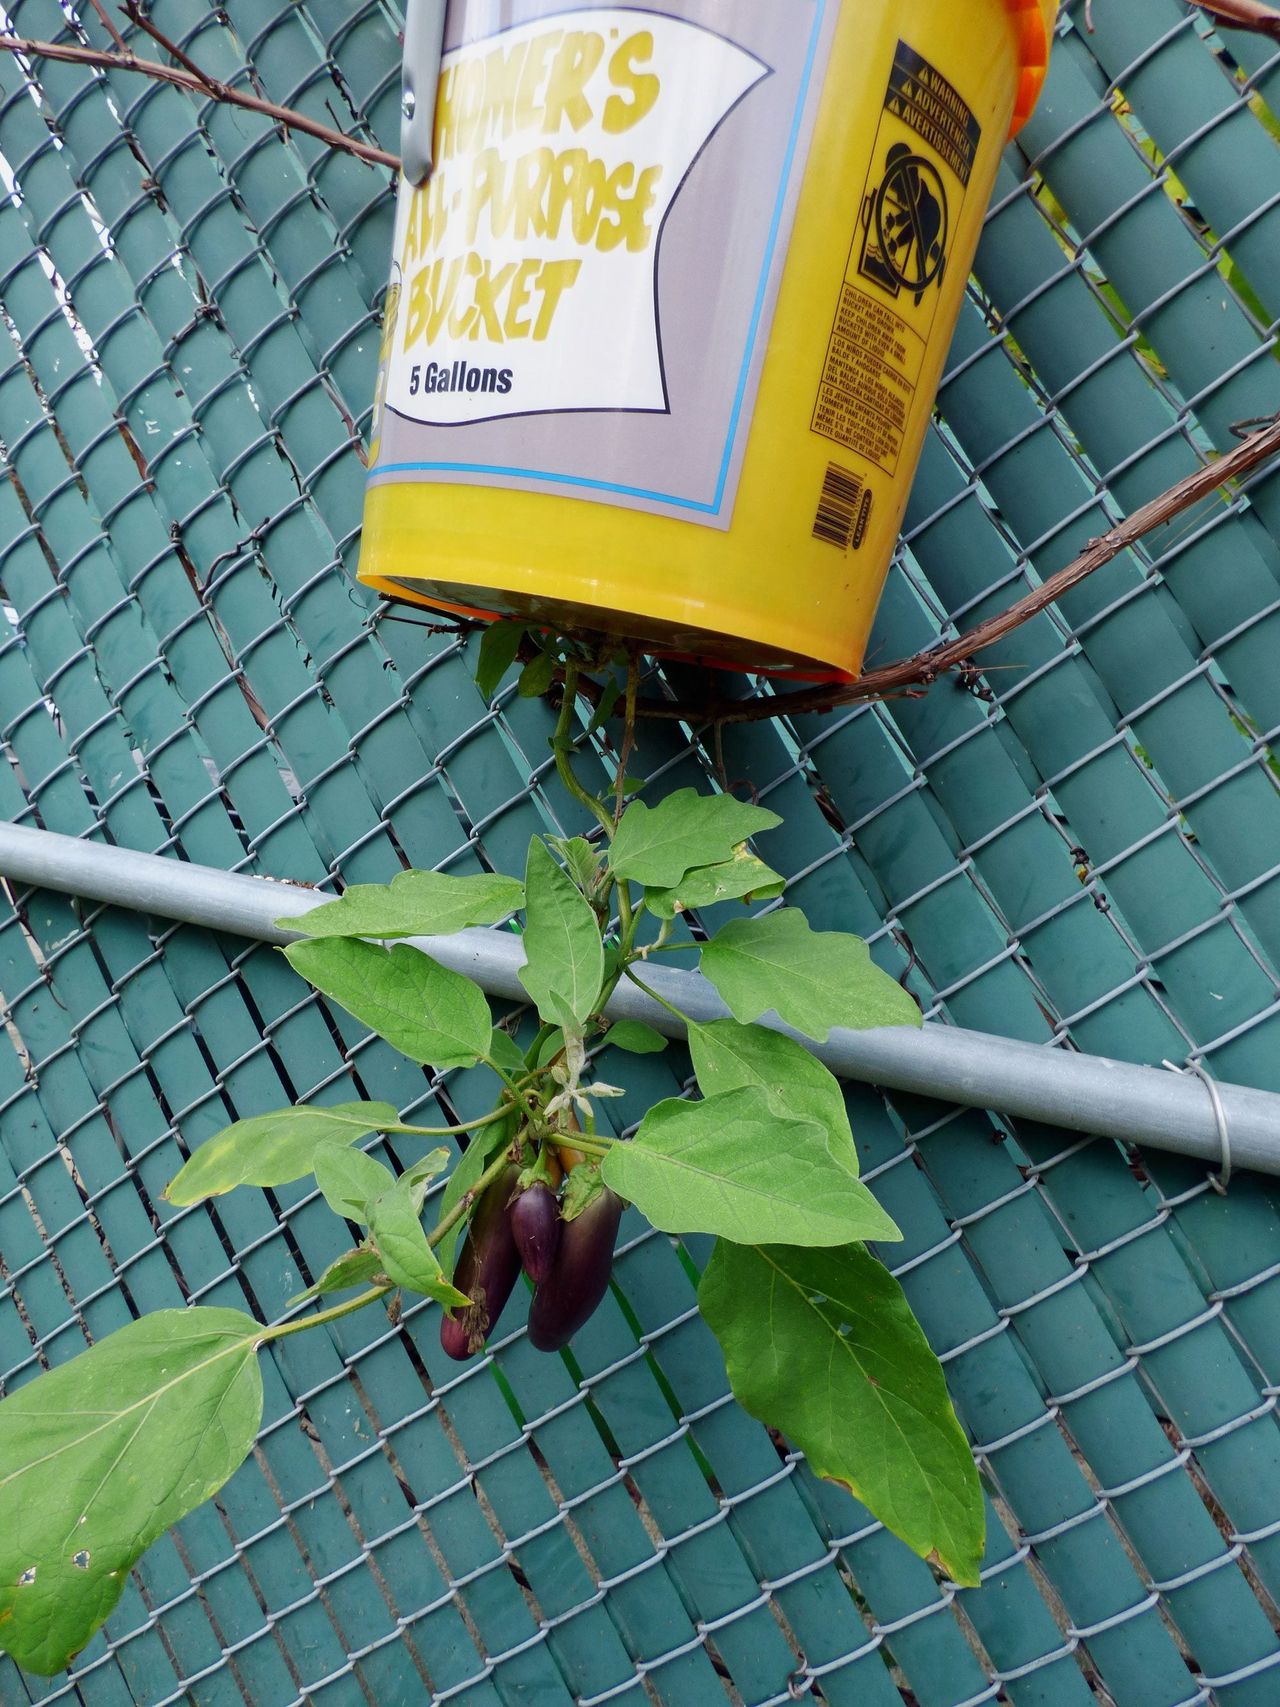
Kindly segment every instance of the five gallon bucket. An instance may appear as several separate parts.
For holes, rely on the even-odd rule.
[[[1045,71],[1056,0],[638,0],[615,6],[536,0],[448,0],[431,176],[401,183],[359,576],[388,595],[436,607],[632,637],[651,650],[800,673],[855,673],[861,665],[1004,143],[1033,107]]]

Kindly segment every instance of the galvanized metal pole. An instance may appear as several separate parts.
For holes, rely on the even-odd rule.
[[[799,1038],[838,1075],[883,1087],[1183,1154],[1220,1165],[1280,1173],[1280,1098],[1277,1094],[932,1023],[919,1030],[835,1031],[824,1045]],[[275,921],[301,915],[331,897],[292,884],[236,874],[15,825],[0,825],[0,877],[272,944],[288,943],[296,934]],[[448,937],[418,939],[415,945],[497,996],[527,1000],[517,975],[525,955],[518,936],[500,930],[470,929]],[[696,1022],[725,1017],[727,1010],[711,985],[695,972],[649,964],[645,981]],[[670,1013],[633,986],[623,985],[609,1005],[610,1016],[641,1019],[667,1035],[680,1035],[683,1029]]]

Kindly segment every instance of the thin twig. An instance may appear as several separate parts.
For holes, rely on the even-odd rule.
[[[116,24],[107,11],[102,0],[91,0],[94,10],[120,50],[124,52],[128,51],[127,45]]]
[[[869,672],[852,683],[702,705],[643,700],[637,708],[638,716],[703,724],[708,722],[739,723],[826,711],[842,705],[922,693],[946,673],[958,669],[971,678],[974,654],[1002,640],[1150,533],[1230,483],[1239,480],[1280,453],[1280,418],[1278,414],[1260,431],[1249,434],[1238,447],[1179,482],[1100,537],[1095,539],[1070,563],[998,615],[989,618],[954,639],[941,642],[900,661]]]
[[[57,43],[0,32],[0,49],[31,59],[45,59],[88,66],[95,69],[132,72],[256,113],[290,129],[301,131],[338,150],[344,151],[368,162],[399,170],[400,157],[372,144],[366,143],[313,119],[299,111],[229,87],[208,75],[142,58],[130,51],[116,52],[96,49],[72,43]]]
[[[146,15],[136,0],[124,0],[121,10],[125,18],[146,34],[180,66],[196,78],[214,99],[221,100],[226,98],[228,86],[195,63],[179,45],[161,31]]]

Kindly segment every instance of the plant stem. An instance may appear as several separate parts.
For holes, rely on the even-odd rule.
[[[612,839],[615,829],[613,816],[584,787],[573,770],[571,756],[574,750],[572,732],[578,680],[580,673],[576,665],[565,663],[563,698],[553,743],[557,772],[563,785],[573,798],[586,808],[604,829],[607,836]]]
[[[258,1347],[297,1333],[342,1319],[386,1297],[398,1289],[393,1284],[369,1289],[348,1302],[296,1320],[271,1325],[264,1328],[257,1342]],[[467,1214],[475,1201],[509,1164],[508,1149],[504,1146],[471,1188],[439,1222],[428,1237],[428,1244],[433,1248],[440,1243],[448,1232]]]
[[[504,1118],[512,1111],[509,1107],[504,1106],[493,1110],[488,1114],[478,1119],[444,1127],[431,1128],[402,1124],[384,1129],[389,1134],[402,1134],[429,1138],[461,1135],[467,1132],[479,1130]]]
[[[500,1079],[513,1096],[518,1100],[524,1087],[529,1081],[530,1075],[518,1081],[511,1076],[498,1062],[488,1055],[479,1056],[479,1062],[489,1067]]]
[[[259,1347],[294,1334],[339,1320],[385,1297],[397,1289],[393,1285],[370,1289],[344,1304],[335,1306],[313,1315],[302,1317],[293,1321],[274,1324],[264,1328],[256,1343]]]
[[[607,1153],[613,1140],[603,1140],[597,1135],[589,1135],[582,1133],[558,1133],[549,1131],[543,1135],[543,1143],[549,1143],[558,1148],[581,1151],[582,1153],[603,1158]]]
[[[143,58],[128,50],[119,52],[94,49],[75,43],[57,43],[0,32],[0,49],[32,60],[40,58],[103,69],[137,73],[213,100],[237,106],[261,115],[289,129],[304,132],[335,149],[344,150],[368,162],[398,169],[400,165],[399,157],[372,144],[362,142],[295,109],[282,106],[224,84],[206,74]]]
[[[628,966],[626,970],[626,975],[641,991],[668,1011],[685,1025],[690,1023],[685,1015],[670,1002],[648,986],[637,976],[632,967]]]
[[[531,1069],[536,1069],[539,1055],[542,1048],[548,1040],[559,1028],[551,1024],[542,1024],[525,1055],[526,1066]]]

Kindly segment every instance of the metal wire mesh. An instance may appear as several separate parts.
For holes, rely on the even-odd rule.
[[[444,1366],[428,1306],[278,1342],[265,1361],[267,1423],[255,1456],[220,1496],[144,1557],[117,1612],[65,1678],[42,1685],[0,1659],[0,1700],[163,1703],[706,1702],[1149,1707],[1263,1707],[1280,1696],[1280,1252],[1276,1187],[1238,1177],[1224,1198],[1187,1162],[851,1086],[847,1097],[867,1176],[908,1235],[892,1261],[941,1355],[987,1482],[991,1538],[982,1589],[957,1593],[732,1403],[681,1252],[636,1221],[625,1225],[615,1292],[564,1361],[530,1352],[518,1315],[475,1367]],[[267,121],[133,76],[0,54],[1,209],[0,806],[13,820],[220,866],[317,882],[383,881],[404,865],[513,869],[532,830],[579,823],[548,770],[546,708],[510,695],[482,704],[460,643],[385,619],[351,582],[393,196],[386,174]],[[1271,475],[1150,540],[993,651],[982,682],[826,718],[726,731],[722,764],[786,817],[768,852],[815,925],[860,929],[935,1015],[984,1029],[1280,1088],[1280,669],[1280,476]],[[1006,164],[872,653],[889,658],[1011,600],[1107,524],[1229,444],[1235,422],[1275,412],[1280,236],[1280,54],[1258,37],[1220,37],[1176,0],[1094,0],[1092,34],[1077,0],[1064,22],[1045,103]],[[187,1150],[233,1119],[308,1097],[382,1096],[405,1109],[473,1112],[474,1086],[431,1078],[315,1000],[274,952],[37,892],[12,896],[0,920],[0,1370],[12,1387],[146,1309],[200,1299],[275,1313],[340,1250],[338,1223],[301,1187],[177,1213],[159,1195]],[[154,21],[213,74],[395,147],[399,18],[379,0],[152,0]],[[6,0],[16,30],[112,47],[105,9],[77,0]],[[619,1129],[686,1080],[675,1056],[616,1064]],[[640,759],[674,784],[700,779],[710,758],[667,729],[646,732]]]

